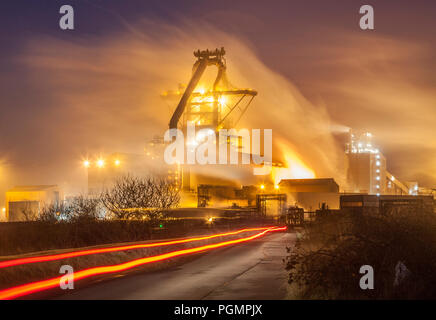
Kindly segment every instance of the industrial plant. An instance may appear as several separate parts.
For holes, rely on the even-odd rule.
[[[134,154],[115,152],[105,155],[96,154],[82,163],[87,173],[87,194],[92,197],[97,197],[120,177],[128,175],[145,177],[150,176],[159,176],[169,180],[181,195],[180,209],[171,211],[173,215],[190,212],[195,217],[206,211],[218,217],[224,214],[255,214],[280,219],[291,211],[305,212],[307,216],[319,210],[339,210],[345,208],[383,208],[388,202],[390,206],[408,205],[425,207],[432,211],[434,206],[435,189],[419,188],[417,182],[401,181],[388,171],[389,162],[376,145],[370,132],[356,132],[349,130],[348,141],[344,147],[346,181],[339,185],[335,177],[318,177],[314,175],[302,178],[296,173],[300,163],[284,163],[275,159],[284,159],[274,154],[269,163],[259,163],[231,161],[227,164],[189,164],[185,163],[167,164],[164,160],[165,149],[169,143],[162,134],[156,134],[146,143],[141,153]],[[184,142],[194,150],[210,133],[214,135],[213,145],[217,152],[222,143],[216,135],[222,130],[229,130],[230,134],[225,137],[225,161],[234,153],[236,160],[264,157],[261,150],[248,149],[243,145],[247,137],[237,130],[239,122],[246,112],[250,112],[250,107],[258,93],[255,89],[241,88],[232,84],[227,76],[226,51],[221,48],[213,50],[195,50],[191,80],[185,85],[179,85],[178,89],[163,91],[160,97],[173,107],[173,114],[169,121],[169,130],[176,130],[189,139]],[[19,221],[36,216],[46,202],[59,203],[75,196],[64,197],[61,189],[55,185],[17,186],[6,193],[6,204],[3,210],[3,219],[7,221]],[[252,168],[268,164],[272,170],[263,175],[254,175]],[[192,123],[200,133],[189,138],[188,127]]]
[[[436,296],[436,141],[434,137],[436,89],[434,20],[436,1],[373,1],[370,5],[355,1],[231,1],[191,0],[145,1],[141,0],[33,1],[2,1],[1,100],[0,133],[0,300],[146,300],[139,311],[156,319],[223,318],[279,319],[294,314],[294,305],[274,300],[434,300]],[[303,315],[312,313],[306,302],[302,304]]]

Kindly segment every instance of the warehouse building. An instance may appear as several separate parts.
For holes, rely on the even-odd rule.
[[[6,205],[5,210],[6,216],[6,220],[11,222],[14,221],[25,221],[37,219],[45,205],[59,205],[63,200],[63,196],[58,186],[56,185],[37,185],[35,186],[17,186],[6,192]]]
[[[333,178],[321,178],[317,179],[283,179],[279,184],[280,192],[287,194],[287,201],[289,205],[303,208],[307,211],[314,211],[322,206],[323,203],[331,209],[339,209],[339,186]]]
[[[434,211],[434,200],[432,196],[394,195],[383,195],[379,196],[373,195],[341,195],[340,200],[340,208],[347,210],[357,214],[383,214],[381,215],[389,214],[393,214],[401,212],[405,213],[408,212],[412,213],[415,211],[433,213]]]

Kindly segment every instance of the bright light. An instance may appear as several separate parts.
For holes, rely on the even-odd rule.
[[[380,166],[381,162],[380,164],[380,161],[377,161],[376,164],[378,166]]]
[[[5,214],[6,209],[4,206],[2,209],[3,214],[4,212]]]
[[[97,166],[100,168],[104,167],[105,162],[104,161],[103,159],[99,159],[98,161],[97,159]]]
[[[188,140],[187,145],[195,146],[198,146],[198,142],[194,139],[189,141]],[[191,151],[193,151],[192,149]]]
[[[90,162],[88,160],[84,160],[86,161],[83,161],[83,166],[87,168],[90,166]]]
[[[414,190],[417,191],[418,189],[418,185],[415,185]]]
[[[260,189],[263,189],[261,190],[265,189],[265,185],[263,183],[261,186],[260,184]]]
[[[284,167],[272,167],[272,177],[274,184],[278,185],[282,179],[310,179],[315,178],[315,172],[311,168],[306,165],[296,152],[291,149],[286,143],[279,141],[278,144],[279,149],[284,153],[284,158],[285,162]]]
[[[198,141],[202,141],[204,138],[205,137],[204,132],[201,131],[197,133],[196,140]]]
[[[197,92],[198,92],[202,95],[206,94],[205,93],[205,89],[203,87],[199,87],[197,90]]]
[[[275,185],[274,187],[277,191],[279,189],[279,185]]]
[[[119,166],[120,164],[120,160],[116,159],[114,162],[115,166]]]
[[[213,222],[213,217],[211,217],[206,220],[210,223]]]
[[[380,180],[380,176],[378,176],[377,175],[376,180]]]
[[[223,105],[226,104],[227,100],[225,96],[222,96],[218,98],[218,100],[219,104]]]
[[[376,185],[376,188],[379,189],[381,187],[378,185]]]
[[[395,177],[393,175],[391,178],[391,181],[395,181]]]

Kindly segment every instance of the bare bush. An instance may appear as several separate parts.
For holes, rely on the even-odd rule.
[[[290,253],[287,259],[287,268],[290,272],[289,282],[301,290],[299,298],[308,299],[397,299],[436,298],[436,276],[433,271],[436,267],[436,217],[432,214],[407,211],[384,215],[353,215],[345,212],[324,218],[318,223],[306,228],[301,239],[297,243],[296,247],[288,249]],[[375,288],[371,290],[362,290],[359,285],[359,281],[362,276],[359,272],[362,265],[369,265],[373,267]],[[400,263],[405,264],[410,274],[398,284],[397,280],[396,266]]]
[[[26,203],[21,210],[21,213],[24,221],[33,221],[37,219],[38,217],[37,212],[35,212],[35,209],[28,203]]]
[[[96,220],[99,218],[99,211],[101,202],[99,198],[94,198],[83,195],[79,195],[66,202],[63,202],[59,204],[55,203],[47,204],[43,206],[38,215],[33,217],[33,219],[26,220],[29,221],[34,220],[47,223],[55,223],[59,221],[68,222]]]
[[[180,196],[177,188],[171,183],[164,179],[154,178],[150,177],[146,178],[133,177],[128,175],[117,180],[111,189],[107,189],[102,193],[101,198],[103,204],[109,212],[119,219],[141,219],[155,222],[164,217],[165,210],[175,207],[179,204]]]
[[[50,203],[52,204],[45,205],[40,211],[37,221],[48,223],[55,223],[60,220],[66,220],[70,219],[71,215],[72,215],[71,208],[67,205],[64,203],[58,204],[54,203]]]
[[[101,202],[100,198],[96,198],[85,195],[80,195],[76,197],[69,201],[69,205],[70,218],[74,220],[95,220],[99,219],[100,213]]]

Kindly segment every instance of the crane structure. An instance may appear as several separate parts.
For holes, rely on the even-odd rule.
[[[193,67],[192,76],[182,95],[169,123],[169,129],[178,129],[180,120],[182,120],[181,128],[184,131],[188,122],[196,123],[194,124],[200,128],[208,128],[217,131],[223,128],[231,128],[236,125],[248,108],[251,102],[258,93],[250,89],[237,89],[232,86],[228,80],[226,72],[225,50],[223,48],[212,50],[195,51],[194,55],[197,59]],[[200,81],[205,71],[208,66],[217,66],[217,74],[210,90],[204,89],[198,89]]]
[[[240,89],[232,86],[227,77],[227,72],[226,61],[224,57],[226,52],[223,48],[212,50],[198,50],[193,53],[197,59],[194,64],[192,70],[192,75],[186,87],[179,87],[179,91],[166,91],[162,97],[173,100],[178,99],[179,101],[174,111],[169,123],[169,129],[181,129],[184,134],[186,134],[188,123],[195,124],[197,130],[208,129],[218,133],[220,129],[231,129],[235,127],[248,108],[257,93],[254,89]],[[181,186],[185,191],[190,190],[190,168],[184,165],[181,169],[182,173]],[[202,77],[209,66],[215,66],[218,70],[213,82],[208,86]],[[233,143],[234,140],[228,138],[228,143]]]

